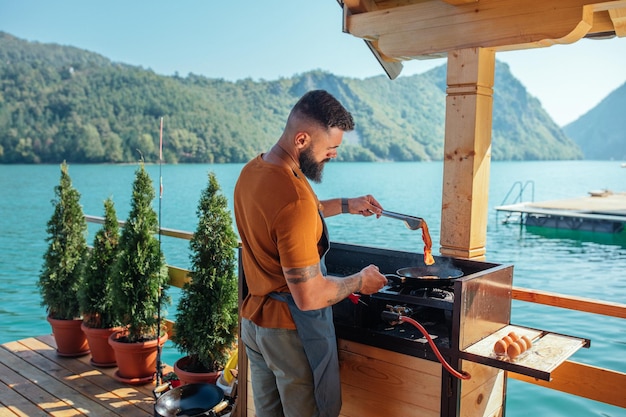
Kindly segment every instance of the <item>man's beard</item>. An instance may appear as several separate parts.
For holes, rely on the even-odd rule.
[[[312,153],[312,149],[309,147],[302,152],[299,156],[299,160],[300,168],[302,172],[305,176],[311,180],[316,183],[320,183],[322,179],[323,169],[326,162],[330,161],[330,159],[326,159],[318,163],[314,159]]]

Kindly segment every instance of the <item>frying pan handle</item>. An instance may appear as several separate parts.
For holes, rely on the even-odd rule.
[[[197,417],[202,416],[213,417],[217,417],[219,413],[225,409],[229,404],[228,400],[223,400],[211,409],[201,413],[202,414],[196,414],[192,416],[190,416],[186,414],[177,414],[178,416],[183,417]]]
[[[405,283],[406,279],[405,277],[395,274],[390,273],[388,274],[384,274],[385,277],[395,282],[404,283]]]
[[[387,217],[392,218],[403,221],[410,230],[416,230],[420,228],[422,224],[423,219],[419,217],[402,214],[389,211],[385,210],[382,210],[381,215]]]
[[[229,404],[228,400],[223,400],[211,409],[212,414],[209,415],[213,416],[216,416],[228,406]]]
[[[168,383],[166,383],[158,386],[153,390],[153,394],[156,400],[157,399],[165,392],[168,391],[171,387],[172,386]]]

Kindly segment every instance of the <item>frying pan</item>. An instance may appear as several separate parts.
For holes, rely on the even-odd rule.
[[[204,383],[194,383],[180,386],[170,390],[161,395],[157,400],[155,406],[155,416],[160,417],[177,417],[216,416],[219,411],[223,410],[228,403],[224,399],[224,394],[223,390],[214,384]]]
[[[398,269],[395,274],[384,274],[388,279],[397,282],[428,287],[445,286],[450,284],[456,279],[464,275],[461,270],[448,265],[433,264],[431,265],[408,267]]]

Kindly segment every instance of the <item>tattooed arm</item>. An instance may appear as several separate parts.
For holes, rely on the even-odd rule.
[[[379,271],[377,266],[369,265],[357,273],[346,277],[322,276],[319,264],[298,268],[283,268],[283,273],[296,304],[301,310],[313,310],[336,304],[355,291],[364,294],[371,294],[377,292],[387,283],[387,279]]]

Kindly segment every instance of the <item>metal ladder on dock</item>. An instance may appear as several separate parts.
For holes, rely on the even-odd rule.
[[[529,201],[534,203],[534,193],[535,195],[534,181],[529,180],[524,183],[520,181],[514,182],[499,206],[503,206],[507,204],[514,204],[521,203],[525,202],[524,197],[524,193],[529,186],[530,188],[531,198]],[[518,224],[516,223],[523,224],[523,214],[520,212],[508,211],[506,216],[502,223],[506,224],[511,223]],[[514,201],[507,203],[512,193],[517,189],[518,190]],[[496,221],[498,216],[496,215]]]

